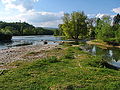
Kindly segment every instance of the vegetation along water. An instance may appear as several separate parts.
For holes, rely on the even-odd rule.
[[[0,89],[5,90],[83,90],[120,90],[120,70],[119,72],[120,65],[120,60],[119,56],[120,52],[119,48],[120,42],[120,16],[118,13],[112,20],[110,16],[104,16],[101,18],[88,18],[84,12],[74,12],[70,13],[65,13],[63,17],[63,24],[59,24],[59,29],[55,30],[52,30],[52,35],[54,33],[55,37],[51,36],[46,37],[54,43],[60,43],[56,45],[50,49],[52,47],[48,45],[39,46],[39,48],[30,46],[5,49],[6,50],[0,50],[2,56],[6,52],[8,56],[14,56],[12,53],[16,53],[21,54],[15,56],[21,58],[13,62],[7,63],[0,63],[0,68],[3,67],[0,71]],[[1,31],[4,35],[4,33],[16,35],[33,35],[40,34],[42,29],[44,32],[43,28],[38,28],[37,28],[27,23],[11,23],[1,22],[1,24],[5,24],[5,27],[1,27]],[[24,37],[27,41],[32,40],[34,41],[34,37],[37,39],[40,37],[35,36]],[[91,43],[95,43],[90,45],[82,41],[88,41],[92,39]],[[62,41],[60,37],[66,38],[67,40]],[[43,39],[40,39],[38,41],[42,43]],[[17,36],[13,36],[14,40]],[[19,39],[23,36],[18,36]],[[1,61],[5,59],[2,58]],[[8,60],[11,58],[7,58]],[[23,50],[24,52],[20,51]],[[40,31],[40,33],[37,32]],[[20,41],[23,39],[19,40]]]

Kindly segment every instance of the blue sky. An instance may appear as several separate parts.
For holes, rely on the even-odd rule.
[[[14,22],[18,22],[20,19],[23,23],[25,21],[36,26],[49,27],[57,27],[58,25],[58,24],[62,23],[61,16],[62,18],[63,14],[67,12],[70,13],[73,11],[84,11],[87,16],[90,17],[101,17],[105,15],[108,15],[113,16],[120,12],[120,0],[0,0],[0,19],[1,21]]]
[[[36,8],[39,7],[38,10],[43,10],[53,12],[63,11],[65,12],[80,11],[82,10],[86,12],[87,13],[96,13],[94,14],[100,13],[104,13],[113,14],[111,11],[113,8],[120,7],[120,0],[40,0],[39,5],[36,4]]]

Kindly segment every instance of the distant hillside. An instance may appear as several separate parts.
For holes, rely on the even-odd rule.
[[[0,21],[0,32],[3,32],[1,33],[5,32],[6,34],[6,31],[12,34],[13,35],[53,35],[54,33],[53,29],[54,30],[53,28],[48,28],[36,27],[28,23],[24,22],[11,22],[11,23]]]

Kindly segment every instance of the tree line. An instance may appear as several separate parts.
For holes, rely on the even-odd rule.
[[[118,44],[120,43],[120,15],[118,14],[113,18],[109,17],[111,16],[105,15],[101,18],[88,18],[87,15],[86,16],[84,12],[71,12],[73,13],[68,14],[70,13],[65,13],[63,19],[62,17],[63,23],[64,24],[59,24],[59,30],[56,30],[55,34],[58,35],[62,36],[66,36],[66,38],[73,39],[76,41],[78,41],[80,39],[87,39],[85,38],[94,39],[99,39],[109,43]]]
[[[0,34],[11,35],[53,35],[54,34],[54,30],[44,28],[40,27],[36,27],[25,22],[17,22],[9,23],[0,21]]]

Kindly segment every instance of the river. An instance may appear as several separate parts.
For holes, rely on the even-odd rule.
[[[38,35],[36,36],[13,36],[12,38],[12,42],[6,43],[0,43],[0,49],[6,49],[12,47],[16,47],[26,45],[32,45],[43,44],[43,41],[48,41],[48,44],[60,44],[54,41],[62,41],[62,38],[60,37],[55,37],[52,35]],[[95,45],[91,45],[85,44],[83,46],[86,52],[87,51],[89,52],[93,55],[98,55],[102,56],[103,59],[111,65],[115,66],[116,67],[120,68],[120,49],[118,48],[113,48],[103,49]]]
[[[0,45],[0,49],[7,49],[7,48],[20,46],[27,45],[32,45],[43,44],[43,41],[49,41],[48,44],[57,44],[59,43],[53,41],[61,41],[61,37],[55,37],[52,35],[37,35],[35,36],[13,36],[12,38],[12,42],[5,43],[1,42]]]

